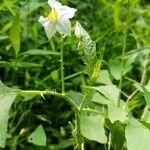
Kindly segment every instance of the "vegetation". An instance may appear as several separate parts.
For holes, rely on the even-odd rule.
[[[82,150],[87,149],[116,150],[149,150],[150,144],[150,41],[150,6],[148,2],[143,0],[86,0],[82,1],[78,0],[64,0],[58,1],[65,5],[77,9],[74,16],[68,18],[72,25],[71,31],[66,26],[61,30],[52,37],[47,33],[38,21],[41,16],[47,17],[53,22],[57,21],[58,13],[53,7],[50,8],[46,0],[1,0],[0,5],[0,78],[0,149],[17,150],[60,150],[75,149]],[[67,35],[71,32],[71,36]]]

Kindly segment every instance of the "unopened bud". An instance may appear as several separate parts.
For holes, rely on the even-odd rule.
[[[74,34],[75,32],[75,36],[78,38],[81,38],[82,36],[82,31],[81,26],[78,21],[77,23],[76,21],[75,29]]]

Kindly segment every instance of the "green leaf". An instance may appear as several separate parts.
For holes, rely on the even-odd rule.
[[[39,125],[34,132],[32,132],[28,138],[28,142],[29,142],[36,145],[42,146],[46,146],[46,135],[42,125]]]
[[[120,78],[121,73],[120,62],[119,60],[111,60],[109,63],[109,69],[112,76],[117,80],[121,79]]]
[[[14,17],[13,21],[10,31],[10,39],[12,43],[13,47],[15,51],[16,56],[17,56],[20,50],[20,21],[19,14],[18,14]]]
[[[57,70],[53,70],[55,71],[52,71],[50,75],[52,79],[56,82],[59,80],[59,71]]]
[[[81,35],[76,37],[79,38],[80,42],[79,40],[78,50],[79,48],[79,53],[84,61],[84,62],[86,65],[86,69],[88,74],[90,75],[92,74],[95,67],[96,67],[95,64],[97,63],[96,48],[96,44],[91,38],[84,28],[83,28],[79,22],[76,22],[75,36],[76,34],[76,29],[77,29],[79,34]]]
[[[26,51],[20,54],[21,55],[28,55],[26,56],[30,55],[28,56],[33,55],[60,55],[60,53],[58,52],[50,51],[38,49],[33,49]]]
[[[150,86],[143,86],[138,83],[136,83],[134,84],[139,91],[141,91],[144,96],[146,103],[150,109],[150,91],[148,91],[149,87]]]
[[[108,85],[104,86],[92,87],[94,89],[98,91],[102,94],[109,100],[113,103],[116,104],[117,104],[118,100],[118,98],[120,90],[114,85]]]
[[[4,33],[11,27],[12,23],[12,21],[9,22],[3,26],[3,27],[0,31],[0,33]]]
[[[11,67],[14,68],[14,67],[18,68],[16,67],[21,68],[30,68],[34,67],[33,68],[37,67],[41,67],[44,65],[30,62],[22,62],[24,61],[20,62],[19,61],[16,63],[12,61],[13,62],[5,61],[0,61],[0,65],[6,67]]]
[[[150,90],[150,78],[149,81],[145,87],[149,92]]]
[[[83,98],[83,97],[82,93],[75,91],[70,90],[68,93],[68,96],[71,97],[69,98],[73,100],[75,104],[79,107]]]
[[[129,118],[129,121],[126,128],[125,133],[127,144],[127,146],[128,150],[149,150],[150,148],[150,130],[137,120],[133,118]]]
[[[118,59],[113,59],[109,61],[109,68],[111,75],[115,78],[113,79],[119,80],[121,75],[121,59],[120,61],[121,57],[120,55],[120,59],[116,58]],[[124,75],[132,69],[132,65],[130,64],[134,63],[128,60],[125,60],[123,74]]]
[[[109,103],[111,101],[108,101],[108,99],[100,93],[99,92],[95,92],[92,97],[91,101],[101,104],[105,104],[104,105]]]
[[[106,70],[100,70],[99,76],[97,80],[96,79],[96,83],[99,83],[108,85],[112,85],[112,83],[109,76],[109,72]]]
[[[104,122],[104,118],[101,116],[100,115],[96,116],[88,116],[85,115],[81,116],[81,132],[83,136],[90,140],[92,140],[96,141],[100,143],[106,143],[107,141],[107,136],[106,138],[104,127],[103,128]]]
[[[124,111],[123,107],[119,106],[121,107],[119,107],[116,105],[112,103],[109,103],[108,106],[108,116],[111,122],[113,123],[118,120],[123,123],[125,123],[127,119],[127,112]]]
[[[111,134],[112,146],[115,147],[115,150],[121,150],[125,141],[125,124],[120,123],[122,122],[117,121],[113,123],[111,123],[109,119],[106,119],[105,122],[106,127],[110,130]]]
[[[139,61],[141,57],[143,57],[145,55],[150,53],[150,49],[149,51],[150,47],[148,46],[146,47],[141,47],[137,49],[132,50],[126,53],[125,58],[125,62],[126,60],[128,64],[131,64],[136,62],[134,61]]]
[[[4,5],[12,14],[13,15],[15,16],[15,11],[12,9],[13,5],[13,3],[14,5],[16,1],[14,0],[3,0],[4,4]]]
[[[91,75],[90,76],[90,82],[91,84],[95,83],[96,79],[97,80],[100,73],[101,66],[101,62],[102,62],[100,58],[96,63],[93,68],[93,71]]]
[[[13,89],[6,87],[0,80],[0,147],[4,147],[3,148],[5,147],[7,132],[8,121],[9,115],[9,111],[11,107],[11,106],[15,99],[17,95],[17,94]]]
[[[29,14],[33,12],[34,11],[35,11],[40,7],[44,6],[46,3],[47,2],[39,2],[36,0],[31,0],[33,1],[29,1],[26,6],[25,4],[25,7],[22,7],[21,10],[21,17],[24,17]]]

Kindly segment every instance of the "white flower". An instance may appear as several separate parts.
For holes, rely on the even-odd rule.
[[[71,19],[74,15],[76,11],[76,9],[68,7],[68,6],[63,5],[59,2],[54,0],[48,0],[48,3],[52,9],[48,16],[46,17],[41,16],[38,21],[39,22],[43,25],[46,32],[47,36],[49,39],[58,31],[60,34],[69,35],[71,34],[71,24],[69,19]]]

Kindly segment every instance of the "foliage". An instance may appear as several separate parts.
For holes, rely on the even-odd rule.
[[[50,10],[46,1],[38,0],[4,0],[0,2],[0,16],[1,20],[0,25],[0,67],[1,73],[0,80],[0,147],[6,149],[14,150],[18,149],[27,150],[46,150],[77,149],[81,150],[86,149],[97,149],[108,150],[112,149],[119,150],[132,150],[136,149],[141,150],[148,150],[150,146],[149,142],[150,138],[150,42],[150,3],[141,0],[113,0],[109,1],[105,0],[97,0],[93,1],[89,0],[82,1],[78,0],[60,0],[64,4],[78,9],[76,15],[72,22],[72,33],[70,37],[61,37],[57,34],[49,40],[46,36],[45,32],[38,22],[39,16],[47,16]]]

